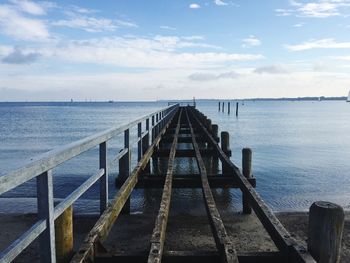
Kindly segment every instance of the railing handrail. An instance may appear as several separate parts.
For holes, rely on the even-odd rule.
[[[0,177],[0,195],[12,189],[49,170],[95,147],[102,143],[107,141],[113,137],[122,133],[127,129],[163,111],[176,107],[179,104],[175,104],[146,115],[140,118],[117,127],[114,127],[98,133],[60,147],[55,148],[36,157],[35,160],[23,166]]]

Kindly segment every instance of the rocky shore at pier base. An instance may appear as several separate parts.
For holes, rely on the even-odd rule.
[[[169,218],[165,246],[166,250],[202,250],[215,251],[215,244],[212,236],[207,217],[205,214],[201,215],[188,213],[182,213],[180,214],[171,214]],[[149,248],[149,242],[154,225],[156,215],[139,213],[130,215],[121,215],[116,222],[109,237],[104,243],[107,248],[119,253],[146,252]],[[277,249],[259,221],[254,214],[250,215],[236,214],[221,212],[221,215],[228,233],[234,243],[236,250],[241,252],[264,251],[276,251]],[[18,215],[6,215],[2,214],[0,217],[0,247],[1,251],[28,229],[36,220],[36,215],[32,214]],[[304,212],[281,212],[276,214],[279,219],[293,237],[305,243],[307,237],[308,213]],[[74,244],[76,250],[81,243],[98,218],[98,216],[90,215],[79,215],[74,217]],[[346,212],[342,246],[341,263],[347,262],[350,257],[350,212]],[[36,240],[32,245],[25,250],[14,262],[39,262],[38,243]]]

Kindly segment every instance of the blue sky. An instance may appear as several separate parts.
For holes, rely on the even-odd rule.
[[[232,0],[184,1],[165,0],[159,1],[50,1],[0,0],[0,101],[45,100],[142,100],[204,98],[294,97],[301,96],[345,96],[350,88],[350,0],[315,0],[311,1],[277,0],[236,1]]]

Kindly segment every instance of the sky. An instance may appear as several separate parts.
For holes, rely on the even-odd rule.
[[[131,0],[79,1],[67,0],[55,1],[0,0],[0,101],[51,101],[82,100],[141,100],[206,98],[211,99],[237,99],[263,97],[346,96],[350,88],[350,0],[251,0],[247,1],[229,0],[180,1],[170,0]]]

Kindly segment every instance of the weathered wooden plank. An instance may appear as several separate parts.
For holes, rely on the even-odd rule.
[[[172,188],[201,188],[202,186],[201,180],[199,174],[194,174],[178,175],[174,174],[173,179]],[[240,188],[240,186],[237,182],[232,175],[216,174],[218,175],[208,175],[208,180],[211,188]],[[135,189],[144,188],[163,188],[165,181],[166,174],[162,174],[158,175],[143,175],[138,179],[138,183],[136,184]],[[115,182],[117,188],[121,187],[125,181],[117,178]],[[255,187],[256,183],[256,178],[248,178],[249,182]]]
[[[164,251],[162,263],[177,263],[182,262],[201,263],[205,263],[220,262],[220,256],[217,252],[209,251]],[[279,263],[284,262],[282,256],[280,252],[238,252],[237,256],[240,263]],[[110,254],[99,254],[95,259],[96,263],[117,263],[131,263],[146,262],[147,258],[147,252],[143,253],[133,254],[127,254],[127,253],[108,255]]]
[[[224,153],[220,147],[216,143],[212,136],[203,126],[196,115],[199,112],[195,109],[190,111],[193,118],[202,129],[208,140],[214,148],[218,151],[220,160],[231,167],[233,175],[236,177],[242,191],[246,196],[254,211],[278,248],[279,248],[282,253],[283,251],[287,261],[288,256],[290,256],[290,262],[315,262],[311,255],[307,252],[306,248],[296,242],[296,241],[289,233],[280,222],[269,207],[265,203],[246,178],[242,175],[240,171]]]
[[[182,113],[182,108],[180,110],[177,122],[177,126],[173,142],[170,151],[168,163],[167,173],[165,179],[164,187],[159,211],[153,231],[151,239],[151,243],[149,255],[148,260],[149,263],[159,263],[162,261],[163,247],[164,249],[165,234],[167,225],[172,189],[173,174],[174,166],[174,162],[180,126],[181,117]]]
[[[124,125],[118,127],[114,127],[83,139],[61,147],[58,147],[50,151],[35,158],[35,160],[18,169],[0,177],[0,195],[47,171],[80,154],[102,143],[123,132],[127,129],[134,126],[138,123],[141,122],[155,114],[154,112]],[[174,105],[166,108],[166,110],[175,110],[179,105]]]
[[[169,117],[168,122],[160,132],[146,153],[145,153],[123,185],[116,194],[112,202],[106,209],[94,226],[86,238],[78,251],[73,258],[71,262],[77,263],[78,262],[88,262],[94,258],[96,252],[95,247],[98,242],[102,242],[106,238],[123,207],[130,195],[137,182],[139,176],[144,168],[151,157],[157,144],[158,144],[161,139],[161,137],[165,132],[171,120],[176,112],[173,111]]]
[[[192,141],[191,136],[182,136],[178,138],[178,143],[192,143]],[[170,134],[171,135],[166,135],[162,138],[162,142],[169,143],[171,143],[173,140],[174,135]],[[207,139],[203,137],[202,136],[201,134],[197,134],[194,136],[198,137],[196,139],[198,143],[202,143],[207,142]]]
[[[202,185],[202,189],[205,202],[206,209],[209,217],[209,220],[214,238],[216,243],[217,248],[220,253],[220,257],[222,262],[234,262],[238,263],[237,255],[234,247],[229,238],[227,234],[219,213],[216,207],[215,203],[209,184],[206,170],[204,162],[201,156],[200,152],[193,129],[191,123],[191,122],[186,109],[186,116],[191,132],[192,141],[192,145],[195,151],[197,163],[201,177]]]
[[[193,149],[180,149],[176,151],[176,153],[175,157],[195,157],[195,153]],[[218,156],[218,154],[216,150],[208,149],[200,149],[201,156],[204,157],[209,157]],[[153,157],[168,157],[170,152],[170,149],[166,149],[162,148],[164,149],[159,149],[154,152]],[[229,156],[231,156],[231,150],[228,150],[224,152]]]
[[[108,204],[108,174],[107,155],[107,142],[104,142],[100,144],[99,149],[99,161],[100,171],[102,168],[104,172],[103,174],[100,178],[100,213],[101,215],[106,208]]]

